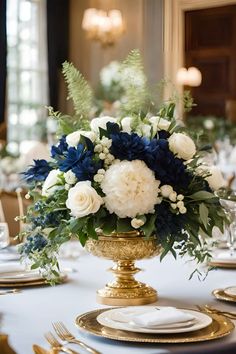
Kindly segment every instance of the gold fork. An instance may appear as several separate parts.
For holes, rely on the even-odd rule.
[[[61,351],[65,353],[72,354],[79,354],[78,352],[64,346],[57,340],[51,332],[48,332],[44,335],[46,339],[51,346],[53,350],[57,350]]]
[[[64,322],[56,322],[52,324],[58,336],[63,340],[68,342],[69,343],[74,343],[79,345],[85,349],[89,352],[93,354],[100,354],[98,351],[93,348],[89,346],[83,342],[75,338],[75,337],[66,327],[63,323]]]

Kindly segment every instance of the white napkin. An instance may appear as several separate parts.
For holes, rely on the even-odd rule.
[[[127,309],[119,311],[113,313],[111,317],[112,320],[118,322],[128,323],[134,326],[150,328],[176,324],[179,323],[186,324],[187,322],[195,320],[195,316],[175,308],[175,307],[163,307],[147,308],[145,309]]]
[[[147,328],[151,328],[163,325],[169,325],[179,323],[184,323],[195,319],[195,317],[189,313],[187,313],[173,307],[164,307],[166,308],[155,309],[157,310],[148,311],[145,313],[133,316],[131,320],[131,324],[138,326]]]

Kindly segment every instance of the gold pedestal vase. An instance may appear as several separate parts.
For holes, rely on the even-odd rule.
[[[157,300],[157,294],[156,290],[142,282],[137,281],[133,276],[141,270],[135,266],[135,261],[147,258],[151,258],[160,254],[161,250],[161,246],[157,242],[154,236],[147,238],[144,237],[137,232],[130,232],[125,233],[113,234],[109,236],[100,235],[97,240],[89,239],[86,243],[87,250],[94,255],[103,258],[113,260],[116,264],[109,270],[114,274],[116,279],[112,282],[107,284],[104,288],[97,291],[97,301],[102,304],[123,306],[140,305],[152,303]]]

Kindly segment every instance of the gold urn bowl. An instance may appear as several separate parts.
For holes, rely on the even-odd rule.
[[[153,236],[146,238],[134,231],[126,233],[113,234],[109,236],[99,235],[98,240],[90,239],[86,242],[86,249],[95,256],[115,261],[115,265],[111,268],[109,270],[113,272],[116,279],[112,282],[107,284],[104,288],[97,291],[97,301],[100,303],[113,306],[116,305],[123,306],[140,305],[152,303],[157,300],[157,293],[155,289],[135,279],[133,276],[141,270],[135,266],[135,261],[138,260],[149,258],[159,255],[161,251],[161,247],[157,242],[155,236]]]

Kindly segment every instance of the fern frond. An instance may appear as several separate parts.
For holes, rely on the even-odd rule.
[[[125,101],[123,104],[123,108],[125,112],[134,113],[140,113],[146,110],[147,103],[150,96],[148,90],[147,83],[147,79],[144,72],[144,68],[142,58],[139,50],[136,49],[131,51],[127,58],[124,61],[121,66],[121,84],[124,88],[124,93]]]
[[[68,95],[67,99],[73,99],[74,108],[76,115],[82,119],[88,119],[89,113],[91,109],[93,96],[92,91],[88,83],[79,71],[75,68],[73,64],[65,61],[62,66],[63,67],[62,72],[64,76],[68,89]]]

